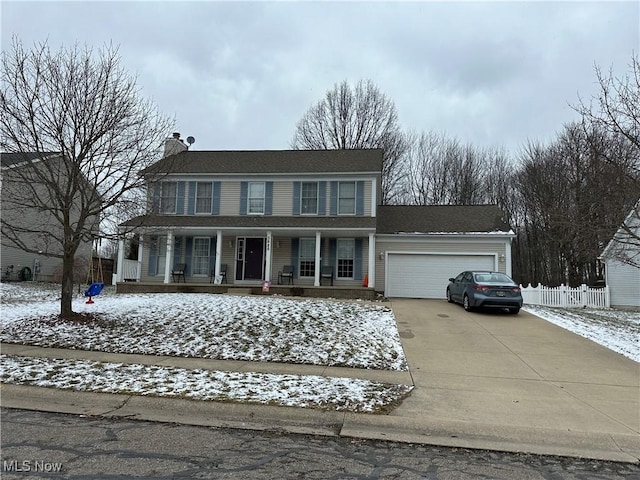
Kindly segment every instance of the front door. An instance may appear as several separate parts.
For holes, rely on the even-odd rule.
[[[264,268],[264,238],[250,237],[238,238],[238,251],[236,275],[236,280],[262,280]]]

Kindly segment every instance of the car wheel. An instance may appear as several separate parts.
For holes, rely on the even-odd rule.
[[[471,311],[472,309],[472,307],[470,305],[469,299],[468,295],[465,294],[463,298],[463,306],[466,311]]]
[[[514,315],[519,313],[520,309],[520,308],[515,307],[517,308],[509,308],[509,312]]]
[[[452,300],[450,291],[447,287],[446,294],[446,298],[449,303],[453,303],[453,300]]]

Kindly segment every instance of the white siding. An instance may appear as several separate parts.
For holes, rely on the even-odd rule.
[[[620,306],[623,307],[640,307],[640,268],[636,267],[613,260],[606,260],[606,272],[607,284],[610,290],[610,303],[612,307]]]

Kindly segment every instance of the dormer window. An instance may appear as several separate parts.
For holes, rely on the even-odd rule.
[[[248,184],[247,209],[248,207],[247,214],[264,214],[265,200],[265,182],[249,182]]]
[[[177,198],[177,182],[161,182],[160,187],[159,212],[165,214],[176,214]]]

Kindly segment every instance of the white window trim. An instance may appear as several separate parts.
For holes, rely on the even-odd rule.
[[[320,197],[319,193],[320,191],[319,182],[308,181],[310,182],[303,181],[300,185],[300,215],[307,216],[317,216],[319,211],[319,197]],[[316,184],[316,207],[314,213],[307,213],[303,212],[303,184]]]
[[[315,278],[315,271],[313,275],[305,276],[302,275],[301,262],[303,259],[301,255],[302,251],[302,245],[303,241],[313,242],[313,255],[308,261],[313,261],[315,264],[315,247],[316,237],[304,237],[299,240],[298,264],[297,266],[298,270],[298,276],[301,278]],[[307,261],[306,258],[303,260]]]
[[[335,265],[336,279],[350,280],[354,280],[355,268],[355,238],[337,238],[336,241],[336,263]],[[350,259],[353,261],[352,268],[352,276],[348,277],[339,276],[339,259],[340,261],[339,253],[340,249],[339,248],[339,242],[345,242],[350,241],[353,247],[352,249],[353,255]]]
[[[357,201],[357,182],[353,181],[338,181],[337,204],[337,214],[345,216],[356,215],[357,207],[356,205]],[[346,183],[353,184],[353,190],[354,194],[353,199],[353,212],[344,212],[346,213],[341,212],[341,199],[340,195],[341,185]]]
[[[266,203],[266,182],[248,182],[247,187],[247,215],[264,215]],[[251,206],[251,198],[255,199],[262,198],[262,212],[250,212]],[[251,197],[251,185],[255,185],[260,183],[262,186],[262,193],[263,191],[262,197]]]
[[[197,215],[211,215],[212,211],[213,186],[211,182],[198,181],[196,184],[195,198],[194,213]],[[199,185],[202,184],[206,184],[210,185],[210,193],[208,207],[208,211],[198,211],[198,199],[199,199],[198,195]]]
[[[205,277],[209,276],[210,272],[209,271],[209,267],[211,259],[211,237],[200,236],[198,237],[193,237],[193,242],[191,254],[192,263],[191,268],[191,275],[195,277]],[[204,273],[195,273],[196,244],[199,239],[207,239],[207,248],[208,254],[206,258],[208,259],[207,266]]]
[[[178,200],[178,181],[162,181],[160,187],[159,210],[159,214],[176,214],[177,210]],[[166,196],[162,194],[166,184],[171,184],[175,185],[175,190],[174,207],[173,211],[166,211],[163,207],[163,200]]]

